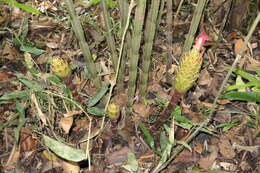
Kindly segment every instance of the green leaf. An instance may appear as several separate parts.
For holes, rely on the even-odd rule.
[[[40,14],[39,10],[36,9],[28,5],[23,4],[19,3],[14,0],[0,0],[2,1],[9,4],[9,5],[14,6],[20,8],[25,11],[31,13],[36,14]]]
[[[109,88],[109,83],[105,83],[99,91],[88,101],[88,107],[91,107],[98,103],[103,96],[105,95]]]
[[[21,46],[20,49],[22,51],[31,53],[36,55],[40,55],[45,51],[34,47],[26,46]]]
[[[240,69],[234,69],[233,72],[236,73],[236,74],[241,76],[246,79],[250,81],[256,81],[259,80],[252,75],[251,74],[244,71]]]
[[[51,138],[47,136],[43,135],[44,142],[47,147],[56,154],[60,157],[66,160],[77,162],[79,162],[87,159],[87,156],[85,151],[80,149],[76,149],[62,143]]]
[[[154,149],[155,149],[155,145],[153,137],[151,134],[144,125],[143,123],[140,123],[139,126],[141,130],[146,138],[146,141],[151,148]]]
[[[95,107],[89,107],[91,108],[87,108],[87,112],[93,115],[100,116],[104,116],[105,114],[105,113],[104,109],[102,109]]]
[[[126,164],[121,166],[127,170],[132,173],[132,172],[136,172],[138,169],[138,162],[135,157],[134,153],[130,152],[128,154],[128,160]]]
[[[22,90],[24,91],[19,91],[11,93],[6,94],[0,97],[0,100],[5,100],[16,99],[21,98],[27,96],[31,93],[31,90]]]
[[[163,151],[166,147],[169,142],[169,141],[164,132],[163,131],[160,135],[160,143],[161,151]]]
[[[223,97],[229,99],[233,100],[248,101],[260,102],[260,97],[259,93],[255,92],[231,92],[224,94]]]
[[[189,144],[184,141],[178,141],[175,143],[182,145],[186,148],[191,152],[192,152],[192,149],[189,145]]]
[[[23,78],[19,78],[19,82],[20,81],[29,88],[32,89],[37,90],[35,91],[39,91],[43,90],[43,89],[42,85],[41,85],[34,81],[28,80],[30,79]]]
[[[259,87],[260,87],[260,81],[258,80],[259,81],[254,81],[248,82],[245,84],[238,84],[230,86],[227,88],[226,87],[226,91],[229,91],[237,89],[246,89],[244,88],[252,86]]]

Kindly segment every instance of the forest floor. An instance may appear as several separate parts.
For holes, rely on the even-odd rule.
[[[237,9],[230,10],[230,15],[219,39],[218,31],[223,24],[225,5],[213,1],[207,5],[206,10],[218,5],[217,10],[209,16],[205,15],[203,24],[209,39],[206,44],[203,57],[203,64],[198,79],[193,86],[183,97],[171,115],[160,128],[153,128],[155,123],[171,98],[170,92],[173,78],[176,73],[177,63],[182,53],[182,47],[189,29],[195,6],[186,2],[182,7],[178,16],[173,19],[172,61],[167,60],[169,54],[166,36],[167,29],[166,22],[166,9],[156,32],[153,48],[147,96],[144,101],[136,97],[131,110],[127,105],[127,90],[129,67],[127,62],[125,69],[125,90],[120,92],[115,88],[112,98],[113,102],[120,106],[120,118],[115,120],[108,118],[103,119],[97,112],[103,109],[92,110],[88,109],[88,103],[99,91],[90,79],[83,55],[70,23],[65,3],[47,0],[34,2],[33,6],[41,11],[40,15],[29,14],[18,8],[11,8],[9,4],[0,3],[0,127],[0,172],[11,173],[30,172],[34,173],[61,172],[91,172],[95,173],[136,172],[151,172],[161,163],[169,159],[177,146],[184,146],[183,150],[172,159],[161,172],[165,173],[182,172],[192,173],[199,172],[235,172],[260,173],[260,130],[259,95],[254,96],[253,100],[248,95],[242,98],[238,96],[220,97],[217,102],[217,108],[212,119],[189,143],[184,142],[189,136],[206,118],[214,107],[213,102],[217,96],[221,85],[237,55],[252,23],[256,15],[251,10],[252,3],[248,5],[249,11],[240,7],[241,13],[233,15]],[[91,53],[99,74],[102,78],[102,87],[111,80],[112,73],[110,54],[106,39],[105,24],[100,5],[87,6],[85,1],[75,1],[75,9],[80,18]],[[258,26],[250,40],[242,58],[225,85],[225,90],[221,96],[228,92],[254,92],[259,94],[260,90],[259,80],[260,76],[260,31]],[[67,61],[72,71],[69,79],[61,80],[52,73],[50,62],[55,56]],[[116,38],[117,52],[120,46],[119,25],[119,11],[117,5],[109,9]],[[173,131],[175,143],[169,143],[169,130]],[[104,108],[105,99],[98,103],[97,108]],[[165,146],[169,146],[170,150],[167,156]],[[104,128],[101,132],[101,123],[104,119]],[[85,159],[81,159],[82,152],[87,155]],[[137,82],[137,96],[139,91]]]

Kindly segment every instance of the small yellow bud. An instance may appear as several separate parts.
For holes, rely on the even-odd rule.
[[[53,59],[51,63],[51,69],[53,72],[53,73],[62,78],[69,76],[71,72],[71,70],[67,62],[60,58],[57,57]]]
[[[107,113],[108,115],[111,119],[115,119],[119,118],[120,114],[120,110],[119,106],[113,103],[109,104],[109,105],[107,109]]]

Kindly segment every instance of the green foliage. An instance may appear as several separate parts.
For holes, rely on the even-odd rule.
[[[44,142],[47,147],[56,154],[62,158],[66,160],[72,161],[75,162],[79,162],[87,159],[88,158],[85,151],[80,149],[76,149],[62,143],[51,138],[47,136],[43,135]]]
[[[232,120],[228,123],[222,123],[218,125],[218,127],[223,129],[223,131],[227,131],[234,127],[235,127],[240,124],[240,121],[238,120]]]
[[[109,83],[105,83],[99,91],[88,101],[88,107],[91,107],[97,104],[102,98],[106,93],[108,91],[110,83],[109,85]]]
[[[112,8],[116,6],[117,4],[117,2],[112,0],[105,0],[106,5],[110,8]],[[100,4],[100,0],[91,0],[91,3],[94,5],[98,4],[99,2]]]
[[[135,154],[131,152],[129,152],[128,155],[128,160],[126,164],[122,166],[124,168],[130,172],[132,173],[138,171],[138,162],[135,157]]]
[[[1,1],[6,3],[10,5],[11,6],[17,7],[27,12],[34,14],[40,14],[39,10],[36,9],[28,5],[23,4],[19,3],[14,0],[0,0]]]
[[[233,72],[237,75],[235,84],[230,86],[226,88],[226,92],[227,91],[222,97],[227,98],[231,100],[250,101],[256,102],[260,102],[260,94],[259,96],[260,88],[260,77],[259,70],[256,70],[256,74],[255,76],[240,69],[234,69]],[[246,92],[249,90],[251,90],[251,92]]]

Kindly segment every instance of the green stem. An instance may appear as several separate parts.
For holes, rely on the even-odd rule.
[[[147,88],[148,78],[149,71],[151,59],[151,55],[152,51],[153,43],[155,35],[156,27],[157,22],[156,22],[158,14],[160,4],[160,0],[154,0],[153,2],[152,0],[151,8],[149,11],[146,23],[145,38],[145,43],[143,51],[144,56],[143,58],[142,67],[141,65],[142,72],[140,78],[140,94],[143,98],[145,96]]]
[[[183,53],[184,53],[190,50],[192,46],[193,41],[194,43],[194,38],[200,21],[203,11],[205,5],[207,0],[199,0],[197,6],[195,10],[194,15],[192,19],[190,29],[186,40],[185,41],[183,49]]]
[[[65,0],[65,1],[69,14],[71,18],[72,27],[78,40],[79,40],[79,44],[83,55],[84,56],[87,67],[90,73],[92,78],[94,78],[94,83],[97,88],[100,88],[101,86],[100,80],[97,76],[97,72],[96,67],[91,55],[90,50],[85,38],[83,29],[81,24],[76,14],[74,9],[75,9],[73,2],[70,0]]]
[[[145,14],[146,4],[146,0],[138,0],[138,4],[136,8],[135,15],[134,23],[133,26],[132,45],[132,55],[130,58],[130,66],[129,79],[128,98],[128,105],[130,106],[133,104],[136,86],[137,73],[137,69],[139,58],[139,52],[142,35],[142,32]]]

